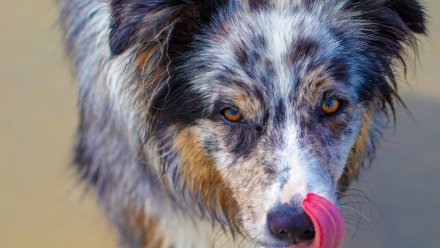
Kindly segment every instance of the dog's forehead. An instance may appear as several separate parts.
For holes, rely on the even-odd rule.
[[[329,13],[318,9],[312,10],[308,7],[301,5],[302,1],[295,1],[282,6],[273,4],[268,7],[255,10],[249,9],[243,9],[223,15],[214,31],[207,40],[208,44],[205,49],[204,54],[209,57],[210,71],[216,71],[211,76],[218,77],[220,81],[241,82],[247,84],[252,88],[257,88],[267,95],[266,99],[292,99],[298,91],[296,88],[306,76],[313,72],[319,77],[319,63],[324,63],[339,49],[337,40],[331,32],[331,28],[326,26],[329,22],[322,21]],[[212,91],[213,87],[209,86],[207,90]]]

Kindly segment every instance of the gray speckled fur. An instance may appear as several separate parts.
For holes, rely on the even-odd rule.
[[[217,230],[227,229],[226,234],[240,233],[230,244],[235,247],[244,236],[250,245],[258,244],[269,247],[286,245],[270,238],[265,223],[267,211],[285,200],[285,195],[298,199],[309,191],[318,193],[337,203],[338,193],[355,178],[361,165],[374,156],[375,143],[379,137],[383,119],[398,98],[391,64],[402,57],[404,43],[415,45],[413,32],[424,33],[423,13],[417,1],[410,1],[414,9],[398,1],[359,0],[291,1],[187,1],[169,0],[151,1],[59,0],[61,25],[65,35],[66,49],[72,59],[74,72],[77,83],[80,120],[76,147],[75,164],[81,179],[95,192],[109,219],[117,226],[121,247],[209,247],[215,242]],[[231,193],[229,197],[238,203],[237,217],[231,220],[220,202],[210,209],[199,191],[193,192],[181,183],[181,160],[175,142],[181,133],[190,133],[196,143],[200,144]],[[334,119],[323,119],[315,114],[317,105],[328,92],[345,99],[347,107]],[[238,107],[248,121],[240,126],[227,124],[218,113],[226,106]],[[186,32],[196,33],[181,52],[175,44],[189,38],[183,34],[174,32],[199,22],[208,22]],[[139,66],[138,59],[147,50],[148,54]],[[405,12],[418,11],[419,20]],[[205,8],[209,18],[203,16]]]

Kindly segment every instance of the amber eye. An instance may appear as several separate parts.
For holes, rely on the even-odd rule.
[[[231,122],[238,122],[242,120],[242,116],[240,112],[237,110],[232,108],[228,108],[223,111],[223,114],[226,119]]]
[[[339,110],[341,106],[341,102],[339,99],[335,98],[328,98],[322,103],[321,108],[321,109],[324,113],[325,114],[330,115],[335,113]]]

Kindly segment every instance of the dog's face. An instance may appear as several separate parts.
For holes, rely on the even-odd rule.
[[[309,241],[308,228],[297,237],[288,239],[273,232],[273,219],[292,218],[288,221],[309,222],[301,220],[303,213],[299,204],[307,193],[313,192],[337,203],[339,191],[356,173],[361,160],[373,152],[374,135],[377,131],[377,118],[395,96],[391,66],[393,59],[401,55],[401,42],[411,42],[411,31],[423,32],[423,16],[419,5],[414,1],[402,4],[397,1],[386,4],[381,1],[290,1],[221,1],[221,3],[200,4],[208,9],[195,18],[175,26],[187,32],[194,32],[193,36],[170,30],[176,36],[169,41],[171,62],[167,64],[168,84],[159,91],[153,103],[157,120],[156,137],[166,143],[175,153],[168,172],[174,180],[221,221],[230,224],[260,244],[280,247]],[[404,15],[411,7],[422,19],[414,20]],[[138,47],[141,59],[152,50],[142,48]],[[185,6],[183,13],[197,8],[197,4],[189,8]],[[196,28],[188,28],[199,20],[202,24]],[[120,51],[120,47],[116,39],[113,50]],[[414,3],[418,8],[406,6]]]
[[[198,94],[197,109],[202,112],[200,118],[196,119],[191,127],[192,139],[196,140],[221,175],[222,179],[231,190],[239,206],[239,216],[245,230],[253,238],[261,243],[279,246],[284,245],[273,238],[270,232],[268,215],[285,206],[299,210],[301,201],[308,192],[314,192],[336,202],[337,185],[347,163],[348,156],[358,137],[361,125],[368,126],[370,119],[366,118],[367,106],[360,100],[364,90],[355,69],[363,60],[351,41],[344,41],[333,32],[327,15],[334,13],[322,13],[300,9],[281,8],[263,10],[250,14],[240,12],[219,21],[222,26],[205,36],[205,42],[189,64],[202,64],[201,68],[191,73],[191,91]]]

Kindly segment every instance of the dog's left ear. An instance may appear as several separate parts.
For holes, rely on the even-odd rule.
[[[411,32],[423,34],[426,32],[426,16],[423,5],[421,4],[419,0],[350,0],[348,3],[348,8],[356,10],[356,12],[362,13],[362,17],[370,21],[376,22],[379,24],[386,24],[386,26],[396,28],[400,30],[405,29]]]
[[[174,43],[181,43],[190,39],[196,27],[202,24],[209,21],[217,10],[228,4],[229,0],[127,0],[110,0],[111,14],[111,21],[109,37],[109,43],[111,52],[113,56],[119,55],[133,47],[146,50],[152,50],[151,46],[169,48]]]
[[[390,9],[395,11],[410,30],[416,33],[422,34],[426,33],[426,26],[425,24],[426,20],[426,16],[423,5],[417,0],[391,0],[387,3]]]
[[[347,12],[356,13],[356,21],[359,20],[369,28],[362,30],[363,36],[359,39],[365,39],[363,50],[367,55],[359,75],[364,76],[363,91],[368,93],[361,97],[366,102],[370,102],[369,107],[372,114],[382,111],[387,117],[391,112],[395,118],[394,109],[395,102],[402,103],[397,91],[397,80],[393,66],[395,65],[394,60],[401,61],[404,67],[406,67],[404,54],[405,44],[412,46],[415,50],[417,44],[417,40],[414,34],[426,34],[426,16],[423,5],[417,0],[349,0],[347,6]],[[339,182],[340,189],[344,191],[357,176],[361,167],[369,164],[374,156],[375,152],[376,139],[381,136],[380,128],[383,124],[379,113],[378,117],[365,115],[365,119],[371,119],[370,124],[366,125],[364,131],[360,133],[359,138],[350,154],[344,173]]]

